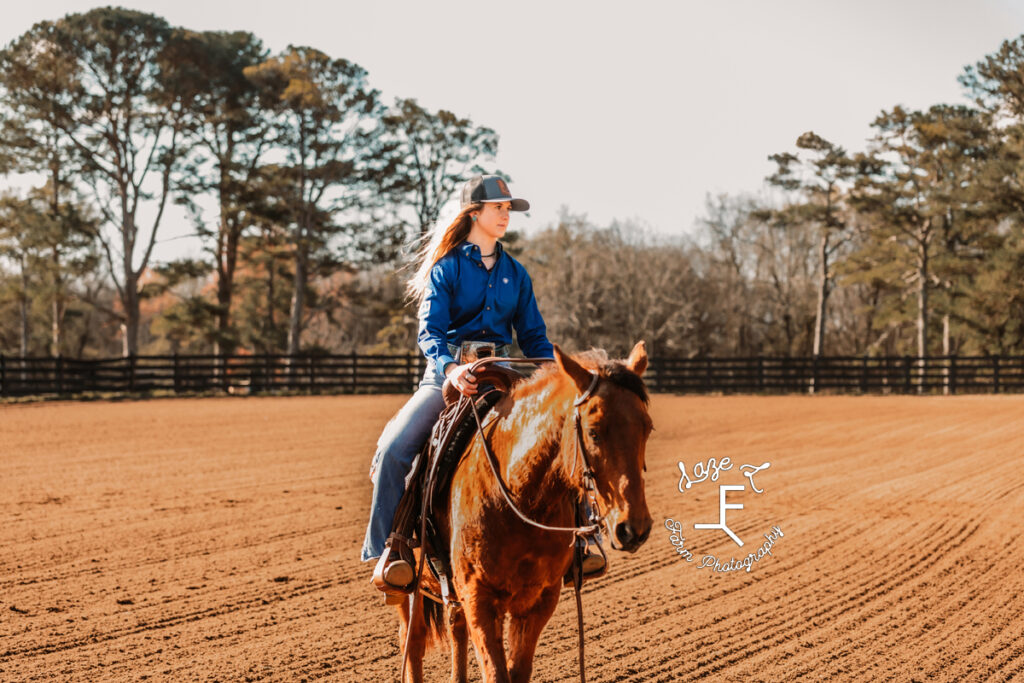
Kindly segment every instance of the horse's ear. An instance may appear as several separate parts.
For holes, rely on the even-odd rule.
[[[553,344],[555,360],[561,373],[567,375],[572,379],[580,393],[584,392],[589,388],[592,378],[592,374],[586,369],[568,355],[563,352],[557,344]]]
[[[630,353],[626,363],[627,368],[639,376],[642,376],[647,367],[648,362],[648,358],[644,341],[641,340],[635,345]]]

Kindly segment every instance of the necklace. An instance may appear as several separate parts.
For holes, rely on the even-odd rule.
[[[494,257],[496,253],[496,251],[489,254],[481,254],[481,258],[487,258]]]

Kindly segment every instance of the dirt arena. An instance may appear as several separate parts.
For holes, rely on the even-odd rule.
[[[1024,397],[653,397],[655,431],[649,444],[647,491],[655,529],[636,555],[612,554],[609,575],[584,591],[588,681],[785,680],[1010,680],[1024,673]],[[0,681],[47,680],[392,681],[400,668],[395,616],[368,583],[370,567],[357,561],[372,492],[365,474],[377,434],[403,396],[362,397],[248,398],[0,405]],[[575,612],[568,589],[540,641],[534,681],[576,681]],[[744,485],[744,491],[729,491],[728,525],[746,544],[741,548],[721,530],[695,530],[692,524],[718,521],[719,485]],[[680,493],[680,460],[694,479],[694,464],[729,457],[733,467]],[[700,568],[705,556],[738,562],[767,544],[772,547],[748,572]],[[428,680],[447,681],[447,653],[428,656]],[[667,518],[681,521],[690,563],[671,541]],[[747,479],[740,465],[771,465]]]

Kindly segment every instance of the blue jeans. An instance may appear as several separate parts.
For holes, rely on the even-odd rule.
[[[444,376],[438,372],[434,363],[429,363],[417,390],[414,394],[385,427],[379,439],[371,468],[371,479],[374,483],[374,490],[369,521],[361,553],[362,562],[378,558],[383,553],[386,541],[391,532],[395,513],[405,489],[405,480],[419,451],[428,439],[433,426],[444,407],[444,400],[441,392]]]

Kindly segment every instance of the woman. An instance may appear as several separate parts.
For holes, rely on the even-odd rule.
[[[375,573],[389,588],[402,589],[413,581],[413,567],[387,546],[394,515],[404,491],[405,477],[444,405],[441,389],[446,376],[462,394],[471,396],[477,393],[476,381],[469,369],[472,363],[459,363],[460,351],[466,342],[486,342],[494,347],[494,355],[508,356],[514,326],[520,347],[528,357],[553,358],[553,351],[533,293],[531,280],[524,267],[504,251],[499,241],[508,228],[510,212],[529,210],[528,201],[512,197],[505,180],[494,175],[472,177],[461,190],[461,211],[451,224],[436,233],[419,255],[419,267],[407,286],[410,298],[420,301],[418,344],[428,360],[428,367],[414,395],[385,428],[379,440],[371,473],[375,486],[370,518],[362,550],[363,562],[380,557]],[[593,573],[595,561],[590,559],[589,573]],[[601,556],[597,572],[604,568]]]

